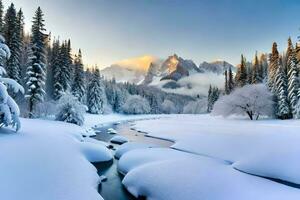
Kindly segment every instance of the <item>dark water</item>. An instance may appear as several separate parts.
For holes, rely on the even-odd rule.
[[[117,168],[117,161],[118,160],[114,159],[110,162],[94,163],[98,171],[99,176],[103,175],[107,177],[106,181],[101,183],[98,188],[98,191],[105,200],[136,200],[136,198],[131,195],[122,185],[122,175],[118,173]],[[110,125],[100,127],[95,129],[98,133],[94,138],[98,140],[108,142],[113,136],[117,135],[121,135],[127,138],[131,142],[137,142],[150,144],[154,144],[161,147],[170,147],[173,143],[169,141],[165,140],[158,139],[146,136],[146,134],[132,129],[130,125],[135,122],[125,122],[120,124],[108,124]],[[109,134],[107,130],[110,128],[116,129],[117,134]],[[119,145],[110,143],[113,147],[113,149],[117,149]],[[138,199],[143,199],[142,197]]]

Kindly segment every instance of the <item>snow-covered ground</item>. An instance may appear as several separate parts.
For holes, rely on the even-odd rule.
[[[134,127],[138,130],[148,132],[151,136],[175,141],[173,149],[155,148],[133,148],[118,155],[120,159],[118,167],[121,173],[126,174],[123,183],[128,190],[136,196],[146,196],[150,199],[161,200],[175,199],[179,200],[184,199],[228,199],[233,200],[272,199],[300,199],[300,189],[292,187],[267,179],[257,176],[262,176],[282,180],[296,184],[300,184],[300,144],[300,121],[294,120],[285,121],[275,120],[267,120],[255,121],[217,118],[206,115],[171,115],[160,119],[137,121]]]
[[[55,199],[60,200],[80,200],[84,199],[95,200],[103,199],[96,190],[100,181],[96,168],[90,162],[98,162],[107,161],[112,159],[112,152],[105,147],[109,144],[88,137],[84,138],[81,136],[94,134],[94,131],[90,128],[96,125],[132,120],[153,118],[158,116],[144,115],[146,116],[138,115],[128,116],[115,114],[109,115],[93,115],[87,114],[84,126],[80,127],[75,125],[61,122],[45,120],[39,120],[21,119],[22,126],[21,130],[17,133],[9,129],[4,128],[0,129],[0,199],[11,200],[21,199],[40,200],[51,200]]]
[[[85,141],[82,136],[85,130],[78,126],[55,121],[39,120],[21,119],[22,127],[20,132],[16,133],[7,129],[0,129],[0,158],[1,162],[0,167],[0,199],[11,200],[24,199],[29,200],[80,200],[85,199],[94,200],[98,200],[102,199],[97,190],[99,179],[96,168],[89,162],[94,162],[107,161],[112,159],[112,154],[105,146],[105,144],[89,139]]]

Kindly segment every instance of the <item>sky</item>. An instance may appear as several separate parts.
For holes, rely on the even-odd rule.
[[[81,47],[83,54],[84,62],[89,65],[97,65],[102,68],[106,67],[121,60],[149,55],[161,58],[165,58],[175,53],[184,58],[193,60],[197,65],[204,61],[225,60],[233,64],[239,63],[241,53],[245,54],[250,61],[256,52],[269,52],[274,41],[278,43],[280,52],[285,49],[288,37],[291,36],[295,43],[300,34],[300,0],[294,0],[11,0],[3,0],[5,6],[13,2],[17,8],[22,8],[25,15],[26,29],[30,30],[32,17],[36,8],[40,5],[44,12],[47,31],[51,31],[52,35],[64,39],[71,39],[74,51]]]

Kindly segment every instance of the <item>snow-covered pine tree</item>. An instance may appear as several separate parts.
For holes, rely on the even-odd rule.
[[[61,92],[65,92],[70,89],[71,85],[71,66],[72,62],[70,56],[71,56],[69,51],[68,42],[66,41],[64,41],[61,46],[60,48],[60,52],[59,56],[61,72],[60,77],[60,83],[62,86],[63,87],[63,91]]]
[[[209,87],[207,99],[208,103],[207,108],[207,112],[210,113],[211,112],[211,108],[212,96],[212,86],[210,85]]]
[[[20,55],[21,47],[20,34],[20,30],[18,26],[18,23],[16,10],[13,3],[12,2],[6,13],[4,20],[4,31],[3,29],[5,39],[7,44],[10,49],[11,53],[11,55],[8,61],[7,62],[6,68],[7,76],[10,78],[15,80],[20,83]]]
[[[228,88],[230,94],[234,89],[234,86],[233,73],[230,65],[228,73]]]
[[[281,62],[282,61],[279,61],[277,71],[276,73],[274,82],[275,86],[275,93],[277,102],[276,115],[279,119],[288,119],[292,116],[291,115],[288,102],[287,83],[287,78],[282,65]]]
[[[236,86],[241,87],[242,87],[247,84],[247,76],[246,61],[243,55],[241,55],[241,63],[237,70],[237,72],[235,78]]]
[[[270,56],[270,63],[268,71],[268,86],[271,92],[274,94],[276,89],[275,84],[274,85],[275,81],[276,73],[277,73],[279,66],[279,54],[277,48],[277,44],[278,43],[274,42],[272,48],[272,52]]]
[[[15,81],[9,78],[3,78],[3,75],[7,74],[4,68],[4,63],[9,59],[10,53],[8,46],[5,43],[5,39],[0,34],[0,127],[12,125],[17,131],[19,130],[21,125],[20,122],[19,118],[20,112],[18,106],[11,96],[10,97],[7,91],[7,86],[9,86],[14,89],[12,90],[16,93],[20,91],[24,94],[24,90],[22,86],[20,85]]]
[[[4,33],[3,32],[3,11],[4,7],[3,6],[2,0],[0,0],[0,34]]]
[[[225,87],[224,85],[225,90],[225,94],[227,95],[231,92],[229,92],[229,88],[228,85],[229,87],[228,82],[228,75],[227,68],[224,73],[225,79]]]
[[[85,89],[85,79],[84,68],[82,62],[82,54],[80,48],[77,56],[76,54],[76,56],[74,62],[74,78],[72,86],[72,94],[82,103],[84,103]]]
[[[268,61],[267,57],[269,57],[265,54],[261,54],[259,60],[259,61],[261,68],[261,72],[262,82],[266,83],[268,78]]]
[[[210,85],[208,93],[208,105],[207,112],[210,113],[213,109],[213,107],[215,103],[219,98],[220,92],[218,88],[217,87],[213,87]]]
[[[55,40],[57,41],[54,41],[52,49],[52,59],[51,63],[53,71],[53,77],[54,89],[53,94],[54,100],[59,100],[60,98],[64,93],[64,88],[62,83],[63,81],[63,74],[62,70],[63,66],[61,66],[61,48],[59,40]]]
[[[291,111],[294,117],[296,118],[297,113],[297,109],[296,108],[299,98],[298,93],[300,88],[299,87],[299,74],[297,66],[297,61],[295,49],[293,47],[292,43],[291,38],[288,39],[287,58],[287,73],[288,85],[287,89],[288,93],[288,103],[289,101]]]
[[[253,65],[252,68],[252,84],[257,84],[262,82],[261,71],[261,67],[258,59],[257,52],[256,52]]]
[[[46,71],[45,46],[45,41],[48,35],[44,34],[45,28],[43,16],[43,13],[40,7],[38,7],[33,18],[33,21],[31,37],[31,52],[29,64],[26,74],[27,80],[27,93],[26,97],[28,98],[29,106],[29,116],[30,118],[34,117],[34,110],[35,106],[38,102],[42,102],[44,99],[45,93],[44,89],[45,85],[46,74],[45,69]]]
[[[88,86],[87,101],[88,111],[93,114],[101,114],[104,112],[104,108],[106,101],[105,91],[104,86],[101,80],[100,73],[99,69],[96,68],[93,72],[93,76]]]

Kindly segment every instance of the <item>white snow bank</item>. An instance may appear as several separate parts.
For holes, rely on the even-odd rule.
[[[89,113],[85,114],[85,118],[84,127],[88,127],[86,128],[93,127],[99,125],[114,123],[120,123],[125,121],[136,120],[147,119],[156,118],[159,116],[157,115],[130,115],[116,114],[102,115],[88,114]],[[161,115],[158,117],[162,117],[165,115]]]
[[[114,136],[114,137],[110,139],[111,144],[112,143],[123,144],[129,141],[128,140],[126,137],[122,136]]]
[[[88,161],[93,162],[102,162],[112,160],[113,158],[112,154],[106,146],[90,142],[80,142],[80,147],[83,154],[84,154]]]
[[[217,200],[271,200],[280,200],[284,199],[295,200],[300,198],[300,190],[285,186],[268,180],[245,174],[235,170],[224,162],[219,161],[207,157],[199,156],[170,149],[162,149],[155,148],[151,149],[143,149],[130,151],[122,156],[119,163],[119,168],[122,173],[127,173],[123,181],[124,186],[136,197],[143,196],[150,200],[183,200],[187,199],[200,200],[206,199]]]
[[[176,141],[172,147],[177,149],[224,160],[232,162],[234,167],[241,170],[249,173],[283,180],[300,184],[300,161],[299,157],[300,153],[300,136],[299,132],[300,128],[300,120],[264,120],[256,121],[218,118],[207,115],[170,115],[169,117],[156,120],[137,121],[135,127],[138,130],[144,131],[155,137],[169,139]]]
[[[120,146],[119,146],[115,153],[115,158],[118,159],[124,154],[128,152],[129,151],[136,149],[143,149],[148,148],[157,147],[157,145],[142,143],[133,142],[129,142],[124,144]]]
[[[194,157],[195,155],[182,152],[178,151],[168,148],[145,148],[143,149],[138,149],[132,150],[126,153],[122,156],[121,157],[118,163],[118,171],[123,174],[127,174],[130,170],[141,165],[143,165],[152,162],[166,160],[173,159],[183,154],[189,156]]]
[[[27,200],[51,200],[55,199],[60,200],[80,200],[84,199],[95,200],[103,200],[97,191],[97,186],[99,182],[99,177],[96,169],[87,159],[93,160],[95,158],[90,155],[105,153],[104,149],[101,153],[98,148],[91,148],[91,144],[83,145],[84,143],[81,135],[85,130],[78,126],[55,121],[21,119],[22,125],[20,132],[16,134],[4,129],[0,129],[0,189],[1,199],[10,200],[22,199]]]

